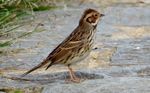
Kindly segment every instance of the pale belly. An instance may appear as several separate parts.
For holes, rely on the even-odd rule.
[[[86,52],[85,51],[84,49],[83,51],[83,47],[78,54],[74,57],[71,59],[67,61],[69,62],[66,62],[66,65],[73,64],[80,62],[86,58],[87,57],[88,57],[92,49],[93,43],[92,41],[91,44],[88,48]]]

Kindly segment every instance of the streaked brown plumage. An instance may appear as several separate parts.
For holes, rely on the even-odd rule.
[[[51,66],[57,64],[63,64],[67,66],[68,66],[69,71],[71,79],[74,82],[79,82],[80,80],[80,79],[76,77],[70,66],[70,65],[79,61],[87,57],[90,52],[92,48],[93,41],[93,37],[95,33],[96,28],[100,18],[101,17],[105,15],[101,14],[95,10],[93,9],[87,9],[83,14],[79,22],[79,24],[75,30],[60,44],[51,52],[45,60],[38,65],[33,68],[22,75],[23,76],[24,76],[37,69],[43,66],[48,64],[46,70]]]

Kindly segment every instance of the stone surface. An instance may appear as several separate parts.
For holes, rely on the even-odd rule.
[[[72,6],[63,9],[59,9],[50,11],[39,12],[35,14],[34,21],[30,21],[22,27],[15,30],[7,39],[14,38],[19,35],[25,32],[31,32],[36,28],[37,32],[35,32],[31,35],[16,39],[10,47],[2,48],[0,50],[0,89],[15,89],[19,88],[28,93],[28,91],[35,93],[41,92],[44,93],[150,93],[150,8],[148,0],[140,0],[146,3],[139,3],[138,0],[120,0],[122,1],[114,0],[107,0],[110,4],[105,4],[108,2],[94,3],[84,3],[80,5],[76,3]],[[34,66],[41,62],[64,38],[70,34],[77,25],[80,17],[85,8],[89,8],[90,7],[94,8],[106,15],[101,21],[97,29],[95,44],[93,50],[88,58],[77,64],[72,66],[76,71],[76,75],[86,80],[78,84],[71,83],[66,81],[69,77],[67,68],[61,65],[53,66],[46,71],[42,68],[30,74],[25,77],[20,77],[21,74],[30,69]],[[3,42],[6,38],[0,37]],[[32,17],[27,18],[32,20]],[[99,0],[95,0],[99,2]]]
[[[147,83],[150,83],[150,79],[148,77],[147,79],[134,77],[119,77],[121,78],[115,77],[117,78],[110,78],[104,79],[92,80],[86,81],[80,84],[63,84],[49,85],[44,88],[42,92],[43,93],[149,93],[150,91],[150,84]]]

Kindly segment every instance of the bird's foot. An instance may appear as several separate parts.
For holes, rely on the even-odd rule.
[[[80,83],[81,81],[81,79],[80,78],[76,79],[70,79],[72,78],[66,80],[67,82]]]
[[[69,80],[75,83],[80,83],[81,81],[81,79],[77,77],[71,79]]]

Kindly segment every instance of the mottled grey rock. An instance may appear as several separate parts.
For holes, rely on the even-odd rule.
[[[40,93],[42,90],[42,93],[150,93],[150,28],[150,11],[149,0],[130,0],[94,0],[100,4],[97,6],[93,4],[87,2],[79,6],[76,2],[74,7],[67,7],[64,9],[58,9],[51,11],[44,11],[35,13],[34,21],[29,22],[22,27],[16,29],[10,33],[10,39],[12,38],[16,38],[13,44],[9,47],[4,48],[0,48],[0,89],[6,88],[11,89],[18,89],[25,90],[25,93],[30,93],[30,91],[35,91],[32,93]],[[99,11],[105,14],[97,28],[95,47],[88,58],[72,66],[75,71],[78,77],[86,78],[86,80],[78,84],[64,81],[69,78],[68,70],[66,67],[57,65],[58,66],[53,66],[47,70],[40,69],[24,77],[20,77],[21,74],[30,69],[38,64],[65,38],[69,35],[78,24],[78,21],[81,16],[81,14],[86,8],[94,8]],[[18,39],[17,36],[25,32],[31,32],[39,23],[44,24],[37,28],[38,31],[28,36],[24,37]],[[25,18],[26,21],[29,18]]]
[[[0,93],[7,93],[5,92],[1,92],[0,90]]]
[[[112,78],[102,79],[92,80],[88,80],[84,82],[77,84],[73,83],[69,84],[52,84],[45,86],[42,92],[43,93],[150,93],[150,78],[144,79],[146,78],[129,77],[122,77],[118,78]]]

